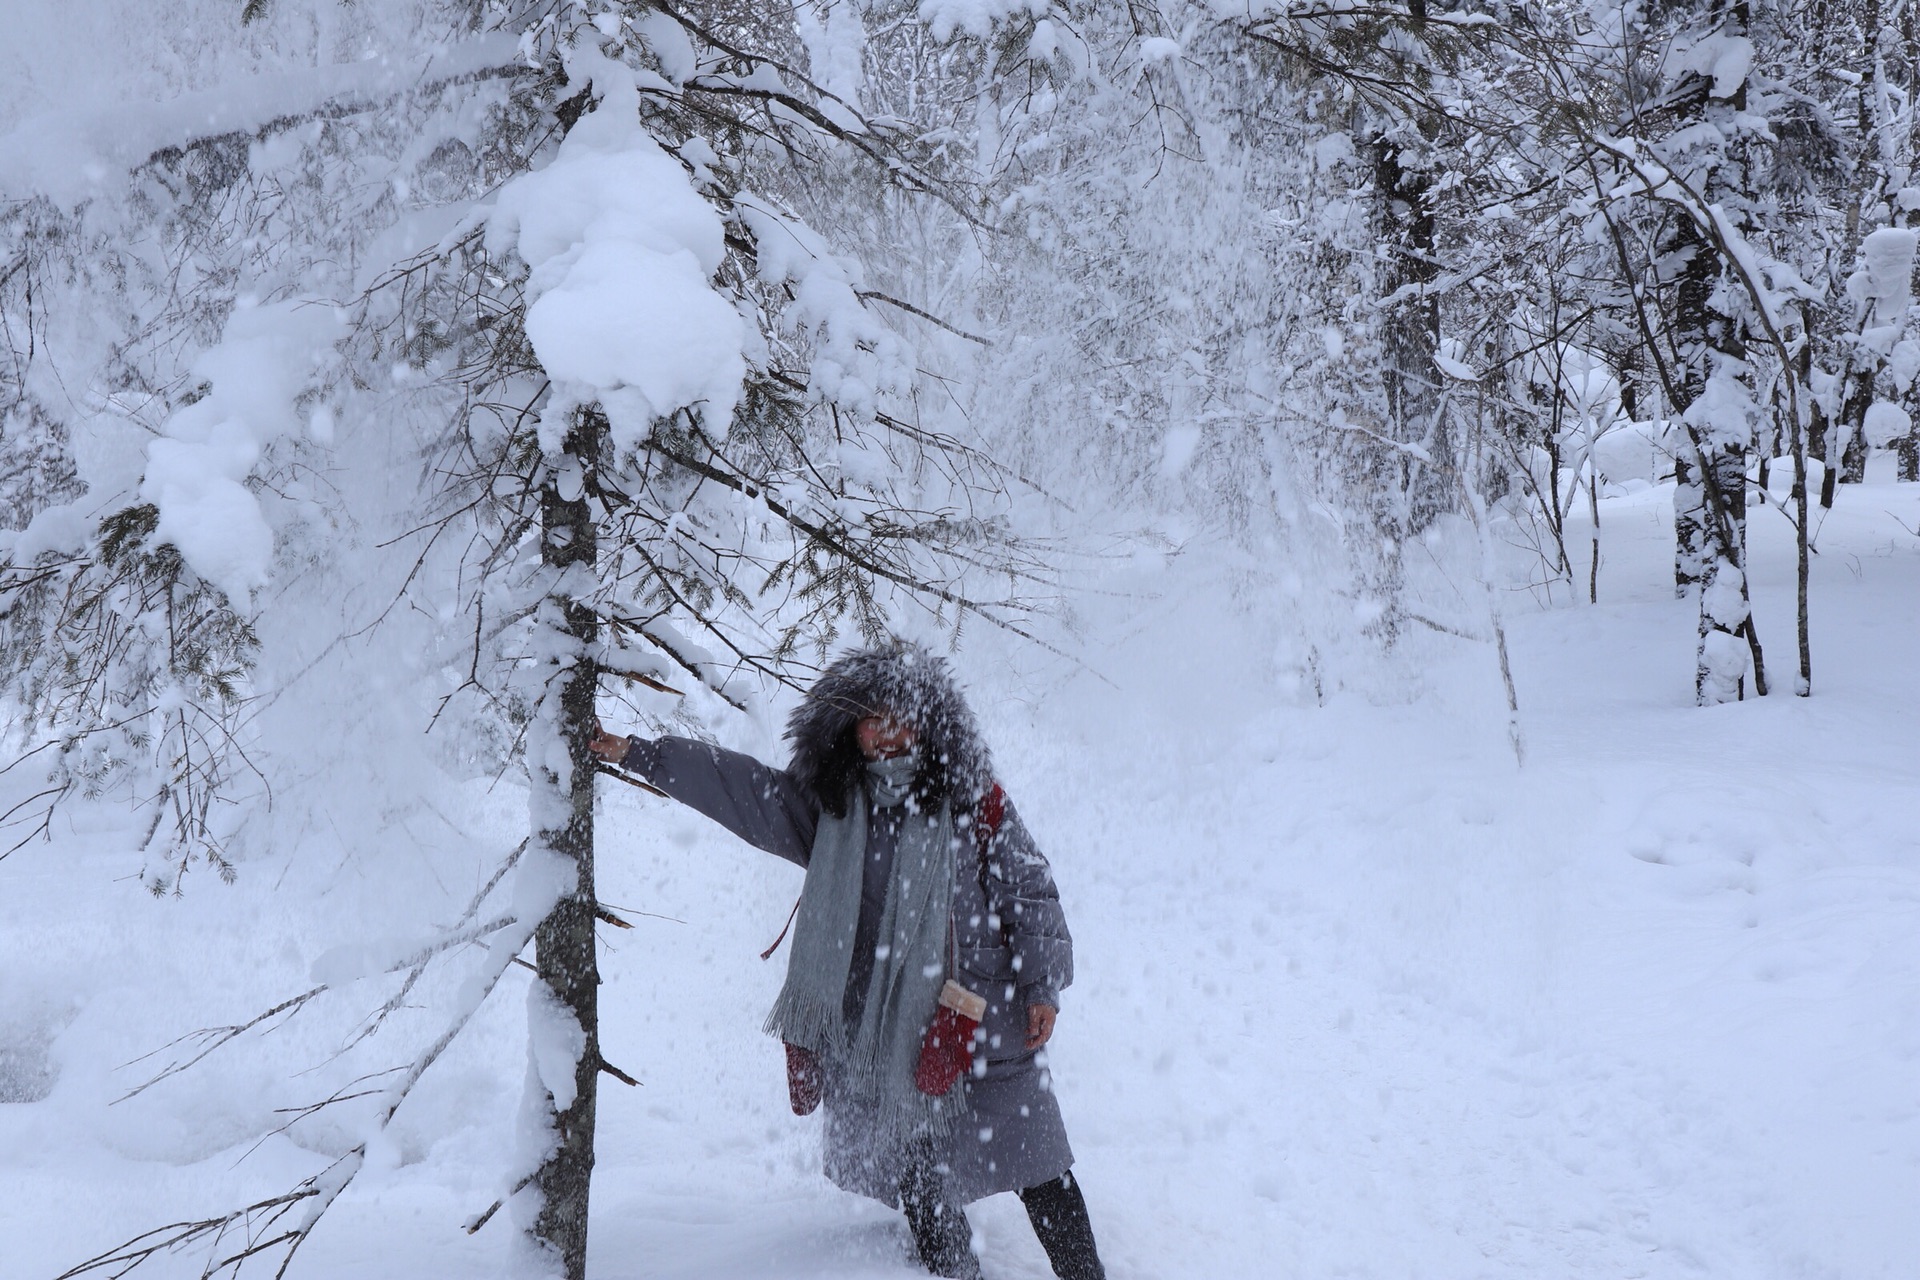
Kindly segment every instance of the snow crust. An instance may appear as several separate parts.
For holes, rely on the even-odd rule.
[[[825,0],[818,10],[805,6],[796,6],[796,26],[807,51],[810,75],[815,82],[846,104],[859,108],[867,34],[857,0]]]
[[[1704,447],[1710,448],[1723,443],[1741,442],[1751,438],[1754,424],[1759,412],[1751,391],[1741,376],[1744,369],[1743,363],[1716,355],[1713,359],[1712,370],[1700,394],[1686,412],[1685,421],[1696,429]]]
[[[1860,340],[1869,350],[1888,358],[1897,382],[1911,384],[1914,367],[1920,363],[1920,353],[1898,349],[1913,340],[1904,338],[1907,311],[1912,303],[1912,280],[1920,233],[1906,228],[1882,227],[1868,234],[1862,242],[1862,267],[1846,279],[1847,294],[1864,307],[1864,325]]]
[[[1710,629],[1701,639],[1701,655],[1703,671],[1710,685],[1710,700],[1719,703],[1733,702],[1740,696],[1742,682],[1750,675],[1752,667],[1750,651],[1745,640],[1727,631]],[[1728,587],[1721,581],[1714,585],[1721,588],[1719,608],[1738,608],[1738,587]]]
[[[1898,393],[1905,394],[1920,375],[1920,340],[1904,339],[1894,345],[1890,351],[1887,369]]]

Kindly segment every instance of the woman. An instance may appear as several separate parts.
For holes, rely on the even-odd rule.
[[[641,739],[598,733],[591,748],[755,845],[806,868],[785,985],[768,1020],[803,1077],[816,1070],[826,1112],[825,1173],[840,1186],[905,1210],[920,1258],[936,1276],[979,1277],[963,1204],[994,1192],[1018,1191],[1057,1275],[1068,1280],[1104,1280],[1081,1190],[1068,1171],[1073,1159],[1048,1076],[1035,1057],[1053,1033],[1060,990],[1072,980],[1071,943],[1047,864],[995,783],[971,713],[939,659],[908,643],[846,654],[829,666],[788,721],[792,760],[783,772],[748,757],[684,738]],[[970,1068],[942,1094],[915,1085],[925,1041],[948,978],[985,1000]]]

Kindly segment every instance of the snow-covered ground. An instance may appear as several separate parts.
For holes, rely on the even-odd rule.
[[[1010,792],[1054,861],[1079,947],[1052,1060],[1096,1226],[1114,1278],[1321,1277],[1910,1277],[1920,1244],[1920,730],[1920,485],[1845,490],[1814,562],[1815,696],[1692,708],[1691,606],[1666,598],[1667,492],[1655,489],[1603,503],[1602,604],[1540,608],[1520,589],[1509,595],[1509,624],[1528,758],[1514,765],[1490,646],[1436,635],[1420,640],[1419,696],[1295,707],[1240,680],[1259,641],[1174,591],[1090,659],[1112,682],[1020,676],[962,654]],[[315,959],[344,940],[446,918],[523,821],[516,796],[475,786],[470,803],[497,820],[498,850],[456,847],[434,814],[393,814],[393,846],[245,865],[231,888],[203,878],[179,901],[147,898],[109,814],[0,863],[0,1276],[40,1280],[141,1230],[271,1195],[315,1170],[350,1130],[323,1115],[261,1141],[286,1108],[338,1086],[291,1074],[324,1059],[372,998],[252,1035],[121,1107],[106,1104],[143,1077],[120,1064],[192,1028],[242,1020],[305,986]],[[639,927],[606,934],[602,1004],[607,1057],[644,1083],[603,1082],[591,1272],[605,1279],[918,1275],[898,1216],[834,1190],[817,1175],[818,1122],[788,1115],[779,1049],[758,1032],[780,972],[755,958],[787,915],[799,874],[655,799],[614,788],[601,816],[600,891]],[[460,1225],[498,1195],[526,1065],[520,971],[434,1071],[297,1263],[294,1274],[362,1279],[501,1275],[512,1230],[504,1215],[472,1237]],[[1757,611],[1777,687],[1792,686],[1791,539],[1783,519],[1753,513]],[[989,1277],[1048,1275],[1017,1201],[1002,1195],[973,1208]],[[156,1275],[199,1275],[200,1257],[156,1264]]]

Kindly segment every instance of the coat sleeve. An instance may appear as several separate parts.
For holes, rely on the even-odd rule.
[[[668,736],[653,740],[634,737],[621,765],[756,847],[804,867],[808,863],[819,816],[818,802],[787,772],[769,767],[750,756],[687,738]]]
[[[1059,1004],[1059,991],[1071,983],[1073,976],[1072,943],[1056,886],[1047,862],[1009,800],[1000,824],[988,847],[986,868],[993,913],[1000,919],[987,922],[996,929],[1003,921],[1012,942],[1012,966],[1025,1003]]]

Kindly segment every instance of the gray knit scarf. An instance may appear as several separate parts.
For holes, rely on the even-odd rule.
[[[874,1111],[901,1140],[923,1131],[944,1132],[961,1089],[939,1100],[920,1093],[912,1082],[924,1035],[945,977],[955,869],[954,826],[948,806],[924,815],[909,800],[916,761],[909,755],[867,764],[865,794],[850,796],[846,816],[821,815],[799,904],[786,980],[765,1025],[769,1033],[822,1054],[834,1079],[836,1097]],[[876,808],[904,808],[876,940],[876,959],[858,1026],[848,1025],[843,1010],[859,913],[869,825],[868,797]]]

